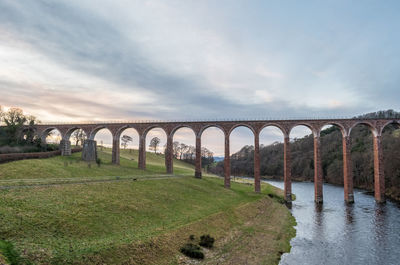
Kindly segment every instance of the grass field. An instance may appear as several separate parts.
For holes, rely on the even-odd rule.
[[[179,248],[191,234],[198,236],[203,233],[209,233],[216,238],[216,247],[206,255],[205,264],[237,264],[238,259],[247,253],[251,253],[251,249],[246,250],[246,246],[250,246],[263,235],[266,251],[254,253],[255,260],[253,264],[276,264],[281,253],[289,250],[289,240],[294,234],[294,221],[286,207],[266,195],[280,192],[268,185],[262,185],[262,194],[255,194],[251,185],[232,183],[232,189],[224,189],[222,178],[208,177],[201,179],[193,178],[193,166],[174,160],[174,176],[165,176],[164,156],[147,153],[147,171],[137,169],[137,160],[130,160],[138,153],[121,150],[121,166],[110,165],[111,157],[108,149],[98,154],[104,162],[100,167],[93,165],[89,168],[87,164],[79,161],[79,152],[70,157],[57,157],[45,159],[18,161],[0,165],[0,185],[15,186],[23,183],[24,187],[0,190],[0,252],[14,264],[112,264],[184,264],[188,262],[179,252]],[[120,176],[119,181],[62,185],[62,180],[111,179]],[[57,183],[61,185],[43,186],[36,186],[37,183]]]

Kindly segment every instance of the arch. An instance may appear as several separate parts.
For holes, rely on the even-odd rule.
[[[148,138],[149,134],[152,130],[156,130],[159,129],[165,137],[165,145],[168,138],[168,135],[166,131],[163,127],[156,125],[146,128],[144,132],[142,137],[144,138],[145,144],[145,149],[148,150],[149,145],[145,143],[150,143],[151,139],[150,141],[147,141],[147,136]],[[160,148],[164,142],[161,138],[160,141]],[[155,152],[156,154],[156,151]]]
[[[300,126],[304,126],[308,128],[309,130],[310,128],[311,133],[315,136],[316,133],[318,133],[314,127],[310,124],[303,122],[298,122],[300,123],[295,123],[291,125],[288,131],[288,137],[290,137],[290,133],[291,135],[293,129],[296,127]]]
[[[35,136],[41,137],[42,135],[43,134],[38,135],[38,130],[34,127],[23,127],[23,128],[18,131],[20,132],[17,132],[17,138],[20,139],[24,139],[25,133],[30,131]],[[40,134],[40,131],[39,132]]]
[[[195,161],[196,147],[196,134],[193,129],[187,126],[178,126],[180,127],[174,130],[176,131],[171,132],[172,144],[173,144],[172,149],[173,147],[173,157],[177,159],[182,159],[190,162]],[[185,133],[185,130],[191,136],[187,135],[186,135],[181,139],[176,139],[180,136],[179,134]],[[173,163],[173,168],[175,163]],[[177,136],[176,134],[177,132],[178,134]]]
[[[221,156],[223,156],[224,151],[223,147],[224,143],[225,131],[220,127],[213,125],[205,127],[204,127],[200,134],[201,142],[202,142],[202,146],[206,146],[207,145],[203,143],[203,137],[205,136],[204,134],[207,130],[212,129],[217,129],[215,130],[222,134],[222,138],[221,143],[222,150],[219,152],[221,152]],[[213,151],[215,150],[210,150]]]
[[[60,134],[61,138],[62,141],[63,137],[63,136],[61,131],[56,127],[50,127],[46,128],[46,129],[42,131],[41,137],[42,143],[47,144],[47,138],[50,132],[55,130]]]
[[[256,131],[255,130],[251,125],[244,123],[238,123],[231,127],[229,131],[228,132],[228,136],[229,138],[231,134],[233,130],[234,130],[239,127],[245,127],[251,130],[253,134],[253,138],[256,134]]]
[[[196,138],[196,135],[197,137],[196,132],[190,125],[183,124],[179,124],[181,125],[178,125],[171,130],[170,137],[172,137],[173,139],[173,137],[177,130],[178,131],[179,129],[186,128],[190,129],[194,134]]]
[[[129,125],[125,125],[125,126],[118,128],[116,132],[116,136],[119,136],[120,137],[125,130],[131,129],[135,130],[138,135],[140,135],[139,131],[135,126]]]
[[[374,136],[378,136],[380,132],[378,132],[378,131],[373,124],[367,121],[356,121],[350,126],[348,134],[349,136],[351,135],[351,131],[358,125],[364,125],[368,127],[373,135]]]
[[[89,140],[94,140],[96,135],[100,130],[105,129],[109,131],[111,134],[113,138],[114,136],[111,129],[104,125],[102,125],[97,127],[92,130],[91,131],[88,137]]]
[[[280,128],[275,125],[270,125],[263,127],[260,131],[260,141],[259,139],[260,147],[260,176],[275,176],[284,177],[284,144],[285,136],[284,132]],[[269,151],[274,153],[274,159],[267,159]],[[264,143],[268,143],[265,146]],[[276,154],[275,152],[280,152]]]
[[[320,135],[320,133],[325,126],[334,126],[338,127],[341,131],[342,135],[342,137],[348,136],[346,132],[346,130],[344,126],[340,123],[332,121],[333,122],[329,122],[323,123],[319,130],[318,135]]]
[[[122,127],[118,129],[114,137],[113,144],[118,145],[119,152],[114,155],[119,157],[115,160],[117,160],[124,157],[130,160],[135,164],[139,162],[139,157],[140,135],[138,131],[135,127],[127,125]],[[127,138],[123,138],[126,134]]]
[[[150,126],[145,129],[144,129],[143,133],[143,137],[146,138],[148,133],[152,130],[154,129],[158,129],[157,128],[162,130],[168,138],[168,134],[167,131],[163,126],[159,125],[153,125],[151,126]]]
[[[389,125],[393,124],[398,125],[400,126],[400,120],[390,120],[392,121],[387,121],[386,123],[382,125],[380,132],[380,134],[381,136],[385,128]]]
[[[274,127],[280,130],[283,136],[286,137],[284,136],[289,136],[289,132],[288,134],[285,129],[280,125],[277,123],[267,123],[263,125],[260,130],[260,133],[265,129],[269,127]]]
[[[219,129],[221,130],[223,134],[227,134],[226,133],[225,129],[221,126],[217,124],[209,124],[207,125],[202,127],[198,133],[198,137],[202,137],[203,132],[209,128],[210,128],[214,127]]]
[[[230,144],[229,153],[230,157],[231,157],[230,161],[231,173],[232,176],[239,176],[236,174],[243,174],[254,177],[254,161],[253,156],[249,153],[254,153],[255,149],[255,139],[256,135],[254,131],[248,126],[240,125],[234,127],[230,132],[228,136],[230,143],[235,143],[232,139],[236,137],[232,134],[234,130],[240,128],[238,127],[243,127],[251,131],[250,144],[240,145],[239,150],[233,151],[234,148],[232,144]],[[242,151],[244,151],[245,156],[232,156]],[[240,137],[241,139],[246,138],[246,143],[249,140],[246,134],[244,138],[242,134]],[[249,158],[252,162],[252,166],[247,167]],[[246,168],[242,167],[246,164]],[[237,161],[235,166],[234,161]],[[239,144],[235,147],[238,148]]]
[[[291,138],[291,133],[292,135],[293,129],[295,129],[297,127],[304,127],[308,128],[313,136],[315,136],[315,132],[314,128],[310,125],[306,123],[296,123],[295,125],[291,126],[288,132],[288,137]]]
[[[68,140],[70,140],[70,138],[73,132],[77,130],[82,130],[85,134],[87,138],[87,136],[88,134],[86,130],[82,127],[75,126],[73,127],[68,129],[63,137],[63,139]]]
[[[352,171],[354,174],[353,178],[354,180],[354,186],[364,186],[367,188],[372,188],[374,183],[374,175],[371,170],[374,166],[374,149],[373,145],[374,141],[374,135],[372,125],[367,122],[356,122],[351,128],[349,134],[351,141],[351,147],[352,151],[351,158]],[[370,130],[366,130],[365,127],[369,129]],[[369,187],[367,186],[373,184]],[[359,135],[355,134],[359,133]]]

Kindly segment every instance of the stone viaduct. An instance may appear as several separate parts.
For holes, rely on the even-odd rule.
[[[254,182],[255,192],[260,192],[260,167],[259,136],[262,129],[269,126],[274,126],[281,130],[284,140],[284,194],[287,201],[291,200],[291,172],[290,145],[289,136],[292,129],[297,126],[302,125],[307,127],[311,130],[314,137],[314,170],[315,202],[322,203],[323,199],[323,176],[321,159],[320,132],[325,125],[331,125],[339,127],[342,134],[343,156],[344,197],[345,202],[354,202],[353,187],[353,178],[351,164],[351,158],[350,135],[352,128],[359,124],[367,125],[373,134],[374,162],[374,176],[375,198],[377,202],[385,202],[385,185],[381,139],[382,132],[387,124],[400,124],[400,120],[396,119],[316,119],[312,120],[249,120],[227,121],[198,121],[176,122],[128,122],[72,124],[39,124],[34,127],[35,132],[44,142],[49,132],[55,129],[61,133],[62,138],[60,145],[63,155],[71,155],[70,135],[77,129],[81,129],[87,134],[87,141],[94,141],[96,133],[100,130],[106,128],[112,133],[113,140],[112,149],[112,163],[119,164],[120,142],[120,136],[125,129],[132,128],[139,133],[139,155],[138,166],[141,170],[146,168],[146,135],[151,129],[160,128],[164,130],[167,136],[167,146],[165,155],[166,173],[173,173],[173,137],[175,132],[182,127],[190,128],[196,136],[195,177],[201,178],[201,137],[204,130],[210,127],[217,127],[224,133],[225,141],[224,176],[224,184],[226,188],[230,188],[230,134],[236,127],[243,126],[248,128],[254,133]]]

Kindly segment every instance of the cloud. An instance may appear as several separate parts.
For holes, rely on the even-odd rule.
[[[397,106],[400,63],[397,59],[400,53],[399,36],[393,33],[400,23],[398,16],[392,12],[398,4],[390,3],[385,7],[372,4],[343,3],[326,5],[297,3],[289,5],[253,1],[240,4],[221,1],[182,2],[178,1],[97,1],[95,6],[92,1],[39,1],[21,2],[6,0],[0,2],[0,104],[7,106],[18,106],[44,120],[148,119],[285,118],[336,116],[347,116]],[[345,9],[340,21],[334,14]]]

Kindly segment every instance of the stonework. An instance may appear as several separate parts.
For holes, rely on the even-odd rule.
[[[92,162],[97,160],[97,146],[96,141],[87,139],[87,140],[84,141],[82,153],[82,159],[83,161]]]
[[[320,131],[326,125],[334,125],[340,128],[343,138],[344,177],[345,199],[348,203],[354,201],[353,190],[353,181],[350,156],[350,135],[352,128],[359,124],[363,124],[369,127],[374,136],[374,161],[375,197],[378,202],[385,202],[385,189],[382,154],[380,139],[381,134],[385,126],[392,123],[400,124],[400,120],[390,119],[322,119],[318,120],[263,120],[227,121],[169,122],[152,122],[84,124],[41,124],[35,125],[35,132],[44,142],[50,130],[57,129],[62,134],[62,140],[61,149],[64,155],[69,155],[70,146],[68,147],[70,137],[74,130],[81,129],[85,132],[89,140],[93,141],[97,132],[102,129],[108,129],[113,137],[112,160],[113,164],[119,164],[120,136],[125,129],[132,128],[139,133],[139,158],[138,167],[144,170],[146,166],[146,134],[155,127],[163,129],[167,136],[167,148],[165,158],[166,169],[167,173],[173,174],[173,154],[172,145],[174,133],[180,128],[185,127],[192,129],[196,136],[196,162],[195,177],[201,177],[201,136],[204,130],[210,127],[217,127],[225,134],[224,186],[230,188],[230,157],[229,140],[230,134],[236,127],[244,126],[250,129],[255,135],[254,173],[255,181],[255,191],[260,192],[260,165],[258,136],[262,129],[269,126],[273,126],[281,130],[284,137],[284,174],[285,196],[286,200],[291,201],[291,187],[289,135],[292,129],[300,124],[310,128],[314,136],[315,201],[319,203],[323,202],[323,193],[322,188],[323,180],[320,149]],[[96,155],[93,150],[93,142],[89,151],[85,152],[85,159],[95,160]]]
[[[60,141],[60,145],[59,146],[61,151],[61,155],[63,156],[67,156],[71,155],[71,142],[68,140],[63,139],[63,140]]]

